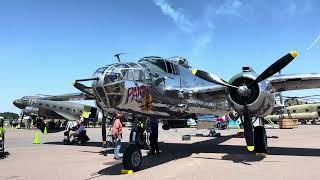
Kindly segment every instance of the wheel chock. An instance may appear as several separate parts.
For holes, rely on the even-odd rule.
[[[133,170],[128,170],[122,169],[121,172],[121,174],[133,174],[134,173]]]

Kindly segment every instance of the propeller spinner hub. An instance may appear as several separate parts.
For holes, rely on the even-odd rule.
[[[250,96],[251,92],[251,90],[246,86],[240,86],[237,91],[239,95],[243,97],[247,97]]]

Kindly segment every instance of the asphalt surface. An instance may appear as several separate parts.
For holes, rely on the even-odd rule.
[[[112,149],[107,150],[108,155],[104,156],[101,152],[101,131],[97,128],[87,129],[89,137],[91,138],[90,142],[83,146],[69,145],[63,145],[62,141],[63,137],[63,132],[51,133],[47,135],[40,134],[40,144],[34,146],[33,141],[34,135],[36,130],[7,130],[6,137],[6,144],[8,155],[6,158],[0,159],[0,179],[112,179],[181,179],[185,180],[192,179],[244,179],[248,180],[253,179],[318,179],[320,176],[319,166],[320,162],[320,126],[301,126],[297,129],[286,130],[274,129],[267,129],[268,136],[278,136],[278,138],[273,137],[268,139],[270,150],[270,155],[263,159],[247,152],[244,147],[245,143],[244,139],[240,138],[233,138],[229,135],[235,134],[236,130],[221,131],[223,136],[219,138],[203,137],[192,136],[191,141],[182,141],[182,135],[189,134],[208,134],[207,130],[184,129],[165,131],[161,130],[159,136],[162,153],[158,156],[147,156],[147,151],[143,151],[144,158],[141,170],[131,175],[121,175],[122,163],[113,159]],[[124,131],[124,142],[128,140],[129,131],[126,127]],[[122,150],[123,151],[127,143],[123,143]]]

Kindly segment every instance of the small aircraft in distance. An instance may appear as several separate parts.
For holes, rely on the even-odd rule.
[[[20,99],[14,100],[13,103],[16,107],[22,110],[22,120],[24,115],[29,116],[33,118],[38,117],[45,119],[47,118],[52,119],[64,119],[68,121],[75,121],[80,119],[80,117],[84,117],[87,121],[101,122],[102,114],[100,110],[94,107],[77,103],[70,102],[64,101],[54,101],[50,99],[60,100],[52,96],[25,96]],[[43,122],[37,122],[37,126],[42,132],[45,127]]]
[[[191,68],[185,58],[179,57],[175,57],[167,59],[155,56],[150,56],[142,58],[137,62],[116,63],[102,67],[96,70],[92,78],[76,80],[72,85],[82,92],[72,98],[82,97],[95,100],[97,105],[105,114],[117,112],[122,112],[128,114],[133,117],[142,117],[140,118],[133,118],[133,127],[131,131],[130,145],[126,148],[123,158],[123,164],[125,169],[138,170],[142,162],[142,157],[140,149],[136,144],[137,125],[142,122],[145,123],[147,118],[155,118],[163,121],[175,119],[184,119],[195,118],[200,115],[207,114],[211,114],[220,116],[234,111],[242,117],[244,129],[244,133],[248,151],[254,151],[257,153],[268,153],[267,138],[265,128],[262,126],[253,127],[252,120],[254,118],[264,117],[270,114],[275,104],[274,93],[292,90],[316,88],[320,88],[320,74],[309,74],[275,75],[291,62],[297,55],[297,51],[292,51],[281,58],[270,66],[261,74],[257,74],[251,67],[243,67],[241,72],[232,77],[228,82],[215,75],[199,70]],[[62,97],[61,95],[60,99],[68,100],[71,96]],[[91,86],[81,83],[91,81]]]

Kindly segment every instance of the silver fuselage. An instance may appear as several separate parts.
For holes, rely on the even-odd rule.
[[[155,60],[158,64],[163,60],[166,65],[162,69],[150,62],[145,60],[141,60],[137,63],[119,63],[107,66],[99,69],[94,73],[93,77],[100,80],[94,81],[92,85],[96,98],[96,102],[104,111],[109,112],[119,111],[136,114],[143,114],[149,116],[155,116],[159,118],[170,119],[176,119],[187,118],[194,114],[198,115],[205,114],[223,115],[231,111],[231,107],[226,98],[227,94],[219,95],[209,91],[211,88],[220,89],[225,89],[224,87],[205,81],[191,74],[191,68],[159,58]],[[208,93],[192,93],[197,91],[197,87],[200,87],[202,92],[208,89]],[[273,98],[271,94],[261,94],[269,99]],[[264,83],[262,88],[266,89],[267,85]],[[163,77],[163,81],[159,80]],[[271,101],[267,103],[273,103]]]

